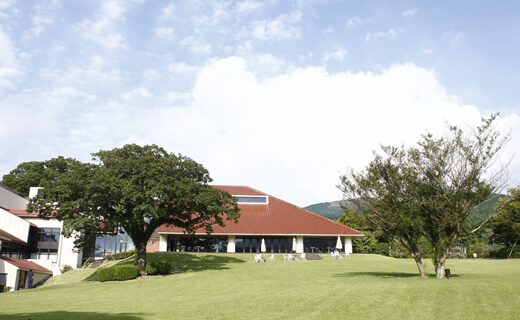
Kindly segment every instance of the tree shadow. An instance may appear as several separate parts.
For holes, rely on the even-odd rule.
[[[415,278],[420,278],[420,274],[418,273],[391,272],[347,272],[340,274],[336,274],[335,277],[352,277],[365,276],[383,278],[398,278],[402,279]],[[461,276],[457,274],[451,274],[450,278],[457,278]],[[428,278],[436,278],[435,275],[428,275]]]
[[[189,272],[199,272],[211,270],[225,270],[229,269],[228,264],[237,263],[245,263],[245,260],[234,257],[216,254],[199,254],[187,253],[166,252],[162,253],[151,253],[147,254],[147,263],[154,262],[165,261],[171,264],[171,270],[170,274],[177,274]],[[131,257],[114,264],[117,265],[122,265],[135,264],[137,257]],[[96,271],[83,280],[85,281],[98,281],[97,272]]]
[[[34,319],[43,320],[47,319],[52,320],[57,320],[62,319],[66,320],[73,319],[77,320],[90,319],[121,320],[141,320],[146,318],[144,314],[127,313],[111,314],[95,312],[78,312],[56,311],[52,311],[50,312],[26,312],[15,314],[0,314],[0,320],[15,320],[19,319],[28,320]]]

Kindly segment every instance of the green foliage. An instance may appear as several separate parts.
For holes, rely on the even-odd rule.
[[[487,255],[488,258],[501,259],[505,259],[509,258],[510,253],[511,254],[511,258],[516,259],[520,259],[520,248],[516,246],[513,250],[510,248],[504,248],[492,249],[488,250]]]
[[[57,179],[62,174],[70,170],[74,164],[79,163],[76,159],[60,157],[45,161],[41,161],[25,162],[20,164],[14,169],[3,177],[2,183],[19,192],[27,196],[28,196],[30,187],[46,187],[51,182]]]
[[[520,187],[509,189],[509,195],[500,199],[497,204],[496,209],[496,215],[493,224],[493,233],[492,240],[496,243],[504,244],[507,248],[512,248],[520,239]]]
[[[376,239],[373,234],[369,231],[365,231],[365,236],[353,240],[353,251],[357,253],[374,253],[378,243]]]
[[[139,275],[139,268],[134,265],[116,265],[116,266],[101,268],[97,270],[98,281],[102,282],[109,281],[123,281],[137,278]]]
[[[168,261],[162,260],[160,261],[156,261],[147,263],[146,268],[146,273],[149,275],[159,275],[157,274],[165,275],[170,273],[171,269],[171,265]]]
[[[102,150],[93,154],[93,163],[74,163],[70,170],[60,175],[45,187],[45,196],[31,199],[27,209],[40,212],[43,217],[55,216],[59,220],[64,220],[63,234],[67,236],[76,235],[75,246],[82,248],[92,243],[96,233],[112,233],[122,227],[131,238],[135,246],[138,257],[137,263],[143,271],[146,264],[146,244],[152,233],[161,225],[168,224],[183,228],[189,233],[201,227],[207,232],[212,232],[212,225],[217,224],[223,226],[225,220],[238,220],[239,212],[236,202],[230,194],[210,186],[211,179],[207,170],[200,164],[187,157],[170,153],[155,145],[141,147],[134,144],[107,151]],[[80,233],[72,233],[75,231],[85,231]]]
[[[67,272],[73,269],[72,266],[68,265],[66,265],[60,270],[62,274]]]
[[[486,244],[479,242],[481,243],[477,243],[471,246],[471,253],[470,251],[468,257],[473,257],[473,253],[476,253],[478,258],[485,258],[488,254],[488,249]]]
[[[105,257],[108,260],[119,260],[127,258],[135,254],[136,254],[136,250],[131,250],[127,251],[118,253],[110,254],[106,254]]]

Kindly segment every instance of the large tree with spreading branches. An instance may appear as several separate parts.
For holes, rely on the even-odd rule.
[[[146,266],[146,244],[153,232],[161,225],[168,224],[184,228],[188,233],[202,227],[210,234],[213,225],[224,225],[226,220],[238,220],[239,212],[236,202],[230,194],[210,186],[211,179],[208,172],[202,165],[187,157],[170,153],[155,145],[141,146],[132,144],[116,149],[94,153],[92,163],[74,162],[69,170],[61,174],[45,185],[44,195],[31,199],[27,210],[38,211],[43,218],[54,217],[64,222],[64,236],[75,236],[75,246],[81,248],[91,243],[97,234],[103,233],[126,232],[132,240],[136,248],[137,258],[136,264],[143,271]]]
[[[407,147],[382,146],[382,154],[374,153],[374,158],[363,171],[357,173],[353,170],[342,176],[340,187],[346,200],[354,201],[359,205],[360,211],[373,229],[380,230],[407,249],[415,260],[422,277],[427,277],[422,261],[426,247],[432,254],[437,278],[443,278],[446,259],[451,248],[462,232],[474,232],[479,229],[464,230],[464,223],[474,208],[498,193],[505,184],[506,165],[500,165],[498,157],[509,136],[502,136],[495,126],[497,114],[483,119],[481,124],[469,134],[454,126],[449,126],[449,133],[446,137],[436,138],[428,132],[415,146]]]

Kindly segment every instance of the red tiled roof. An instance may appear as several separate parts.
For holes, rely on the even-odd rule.
[[[362,236],[364,233],[311,212],[284,201],[251,188],[242,186],[213,186],[216,188],[226,191],[235,196],[268,196],[268,204],[246,204],[242,203],[238,204],[241,215],[236,224],[231,221],[227,221],[225,227],[221,227],[217,225],[213,226],[214,234],[259,234],[272,235],[276,234],[281,235],[323,235]],[[162,225],[159,229],[159,233],[181,233],[185,230],[179,227]],[[205,229],[197,229],[195,233],[205,233]]]
[[[27,270],[31,270],[44,273],[52,274],[52,271],[49,270],[32,261],[23,260],[11,258],[10,257],[0,256],[0,260],[1,259],[21,269]]]
[[[38,217],[38,213],[36,212],[27,212],[26,210],[20,209],[11,209],[7,211],[19,217],[24,218],[36,218]]]

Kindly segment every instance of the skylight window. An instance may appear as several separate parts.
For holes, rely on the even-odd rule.
[[[238,203],[253,204],[268,204],[268,197],[266,196],[234,196]]]

